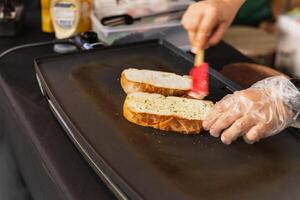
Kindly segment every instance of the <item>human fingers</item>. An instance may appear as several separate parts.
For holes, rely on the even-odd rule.
[[[229,128],[222,133],[221,138],[222,142],[225,144],[230,144],[240,136],[250,129],[254,124],[255,122],[251,117],[247,116],[243,116],[243,117],[234,122]]]
[[[193,31],[187,31],[189,39],[190,44],[192,44],[194,40],[195,34],[195,32]],[[196,52],[197,50],[196,48],[195,50],[193,49],[190,50],[194,53],[198,53]]]
[[[189,40],[192,47],[192,52],[197,53],[198,49],[193,48],[194,41],[197,30],[198,25],[199,25],[201,20],[203,16],[203,13],[201,7],[197,4],[201,4],[201,2],[199,3],[193,4],[190,6],[189,7],[183,16],[181,22],[183,26],[186,30],[188,34]]]
[[[198,6],[199,3],[195,3],[195,4],[190,5],[186,12],[184,14],[182,18],[181,23],[185,29],[189,32],[196,32],[197,29],[200,22],[202,18],[203,14],[201,7]]]
[[[203,127],[205,130],[209,130],[210,128],[219,117],[230,108],[232,103],[234,103],[233,97],[232,95],[228,95],[223,98],[223,99],[216,103],[213,109],[213,110],[207,117],[203,122]]]
[[[215,137],[219,137],[220,133],[225,129],[231,126],[235,121],[239,119],[242,115],[241,113],[234,113],[229,110],[221,115],[213,124],[210,128],[210,134]]]
[[[219,25],[216,30],[215,30],[210,38],[209,37],[208,44],[209,46],[213,46],[219,43],[221,39],[224,34],[225,31],[227,27],[224,23],[220,25]]]
[[[268,130],[266,125],[261,123],[262,124],[259,124],[251,128],[243,137],[245,142],[249,144],[252,144],[258,141],[262,138],[264,138],[267,132],[267,130]]]
[[[198,48],[198,50],[201,50],[205,48],[209,37],[211,34],[214,28],[218,25],[217,22],[217,9],[214,7],[207,7],[199,24],[197,30],[197,34],[196,32],[195,38],[192,44],[194,48]]]
[[[214,109],[214,111],[210,113],[208,117],[203,121],[202,125],[205,130],[209,130],[211,127],[223,113],[221,112],[216,112]]]

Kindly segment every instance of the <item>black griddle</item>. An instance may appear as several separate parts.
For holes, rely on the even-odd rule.
[[[300,141],[289,130],[253,145],[247,145],[241,139],[229,146],[223,145],[220,140],[212,137],[205,133],[198,135],[182,135],[139,126],[128,122],[122,115],[122,105],[126,96],[119,83],[119,78],[122,70],[131,67],[175,72],[179,74],[186,74],[193,65],[193,58],[164,41],[155,40],[134,44],[111,47],[85,52],[40,58],[35,60],[37,76],[43,92],[47,98],[54,113],[74,143],[99,176],[110,188],[119,199],[170,199],[174,200],[191,199],[221,199],[225,200],[242,199],[300,199]],[[210,100],[217,101],[239,87],[210,68]]]

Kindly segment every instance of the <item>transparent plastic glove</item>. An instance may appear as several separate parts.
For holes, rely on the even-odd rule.
[[[299,112],[299,92],[297,89],[289,80],[282,76],[275,76],[258,82],[246,90],[238,91],[233,94],[225,96],[223,99],[216,104],[212,112],[203,123],[203,127],[208,130],[209,129],[212,136],[217,137],[221,136],[222,143],[229,144],[242,135],[246,142],[251,144],[260,140],[261,139],[278,133],[295,122]]]

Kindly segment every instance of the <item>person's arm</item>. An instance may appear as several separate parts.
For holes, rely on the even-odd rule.
[[[193,4],[188,8],[183,17],[181,22],[183,26],[188,32],[190,42],[192,46],[192,51],[196,53],[199,49],[203,49],[207,46],[211,46],[218,43],[222,37],[225,31],[229,26],[232,22],[237,12],[242,5],[246,0],[205,0]]]
[[[246,90],[239,91],[225,97],[216,104],[213,111],[203,123],[203,127],[208,130],[209,129],[212,136],[217,137],[221,136],[222,143],[229,144],[241,136],[242,136],[247,143],[253,143],[261,139],[278,133],[287,127],[298,122],[300,111],[300,93],[297,87],[288,79],[282,76],[275,76],[258,82]]]

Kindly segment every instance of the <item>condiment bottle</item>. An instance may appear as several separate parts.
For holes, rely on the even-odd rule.
[[[52,0],[51,5],[51,16],[56,38],[61,39],[70,37],[77,34],[81,32],[88,31],[90,28],[90,21],[89,17],[91,10],[91,0]]]
[[[47,32],[50,33],[54,31],[53,28],[53,27],[50,14],[50,5],[51,1],[49,0],[41,0],[41,14],[42,30],[43,32]]]

